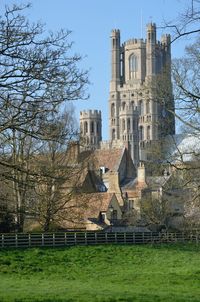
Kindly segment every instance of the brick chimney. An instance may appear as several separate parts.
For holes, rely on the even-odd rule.
[[[146,178],[145,166],[143,162],[140,162],[138,167],[137,176],[138,187],[144,188],[147,187]]]
[[[70,143],[68,148],[67,157],[69,164],[74,164],[78,163],[78,159],[80,152],[80,147],[79,142],[75,141],[77,142],[72,142]]]
[[[120,205],[123,205],[123,201],[122,194],[119,182],[119,173],[117,172],[110,171],[107,173],[108,177],[108,185],[109,183],[108,193],[115,193],[117,198]]]

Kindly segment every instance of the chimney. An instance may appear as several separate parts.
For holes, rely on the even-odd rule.
[[[118,201],[120,205],[123,205],[123,201],[122,194],[119,182],[119,173],[117,172],[110,171],[107,173],[108,177],[108,181],[109,185],[108,189],[108,193],[115,193]]]
[[[145,166],[143,162],[140,162],[138,168],[138,173],[137,178],[138,186],[143,187],[147,187],[146,180]]]
[[[78,159],[80,152],[80,147],[79,142],[75,141],[77,142],[71,142],[69,145],[67,155],[68,160],[69,164],[74,164],[78,163]]]

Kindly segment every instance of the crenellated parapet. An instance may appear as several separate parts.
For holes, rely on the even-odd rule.
[[[111,33],[111,37],[114,37],[120,35],[120,30],[118,29],[112,29]]]
[[[101,119],[101,111],[99,110],[83,110],[85,111],[81,111],[80,114],[80,119]]]
[[[142,39],[138,39],[132,38],[134,39],[130,39],[124,42],[122,45],[122,46],[126,47],[124,46],[134,45],[138,47],[146,46],[145,45],[145,41]]]

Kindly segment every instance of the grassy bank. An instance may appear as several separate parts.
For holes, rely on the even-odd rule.
[[[0,302],[7,302],[80,302],[85,301],[89,302],[93,301],[98,302],[133,301],[158,302],[156,301],[200,302],[200,246],[189,245],[126,246],[94,246],[50,249],[0,250]]]

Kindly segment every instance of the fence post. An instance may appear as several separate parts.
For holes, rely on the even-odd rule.
[[[185,241],[184,232],[182,232],[182,241],[184,244]]]
[[[126,233],[124,231],[124,245],[126,242]]]
[[[144,245],[144,231],[142,234],[142,241]]]
[[[74,233],[74,243],[76,246],[77,242],[76,233]]]
[[[2,234],[2,247],[4,247],[4,234]]]
[[[153,242],[153,238],[152,233],[151,231],[150,237],[151,245]]]
[[[177,233],[175,233],[175,243],[179,242],[178,241],[177,237]]]
[[[44,233],[42,233],[42,246],[44,246]]]
[[[18,236],[19,235],[15,234],[15,247],[18,247]]]
[[[64,234],[64,245],[67,245],[67,240],[66,231]]]
[[[28,244],[30,248],[31,246],[31,234],[29,232],[28,237]]]
[[[85,245],[87,245],[87,233],[85,231],[84,235],[85,239]]]
[[[53,248],[55,245],[55,233],[52,234],[53,242]]]
[[[107,243],[108,242],[107,237],[107,232],[105,232],[105,242]]]
[[[97,241],[97,233],[95,231],[95,244],[99,243]]]
[[[115,234],[115,243],[117,243],[117,233],[115,231],[114,236]]]

